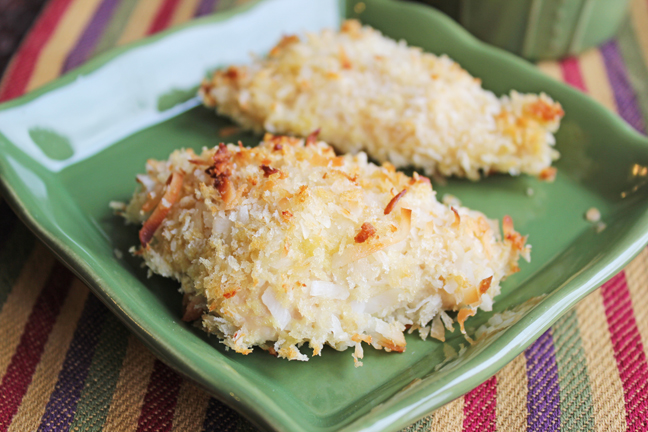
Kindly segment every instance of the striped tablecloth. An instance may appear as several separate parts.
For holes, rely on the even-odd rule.
[[[89,430],[126,431],[238,431],[255,429],[237,414],[180,377],[151,354],[15,217],[4,201],[0,208],[0,432]],[[478,388],[409,427],[408,431],[648,431],[648,365],[645,358],[648,345],[648,251],[644,251],[623,271],[576,306],[521,355]],[[220,0],[50,0],[9,66],[0,87],[0,99],[7,100],[33,90],[109,48],[135,40],[198,16],[222,10],[242,1]],[[648,122],[648,0],[632,0],[631,13],[616,38],[576,58],[539,64],[544,72],[583,90],[644,133]]]

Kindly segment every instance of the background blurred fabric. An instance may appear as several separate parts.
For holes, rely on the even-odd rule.
[[[251,431],[255,428],[230,409],[182,378],[157,359],[35,238],[2,200],[0,208],[0,432],[45,431]],[[476,389],[408,427],[407,431],[648,431],[648,251],[644,250],[627,268],[578,304],[516,359]],[[197,17],[231,8],[247,1],[219,0],[32,0],[19,3],[0,0],[0,57],[12,51],[18,35],[44,3],[41,11],[7,68],[0,89],[0,100],[15,98],[46,83],[103,52]],[[645,134],[648,117],[648,0],[633,0],[631,12],[616,38],[576,58],[538,64],[543,71],[582,90],[625,119],[634,128]]]
[[[40,11],[46,0],[0,0],[0,74],[5,69],[12,55],[17,48],[21,39],[28,29]]]

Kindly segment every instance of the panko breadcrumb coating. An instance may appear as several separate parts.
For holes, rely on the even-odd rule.
[[[336,156],[332,148],[312,135],[305,140],[267,134],[259,147],[249,148],[230,144],[204,150],[199,156],[191,150],[173,151],[168,161],[148,160],[145,174],[137,177],[141,185],[123,213],[130,222],[143,223],[140,233],[141,247],[135,250],[153,272],[179,281],[185,297],[184,321],[200,320],[205,330],[218,336],[225,345],[239,353],[249,354],[255,345],[288,360],[308,360],[299,348],[307,342],[317,356],[325,344],[341,351],[353,346],[356,364],[361,364],[363,342],[381,350],[403,352],[406,344],[404,331],[418,329],[422,337],[431,336],[444,340],[444,326],[452,327],[452,320],[444,311],[458,311],[457,320],[461,324],[479,308],[489,310],[504,278],[518,269],[517,262],[520,255],[528,259],[530,250],[508,216],[504,219],[501,239],[497,222],[465,207],[450,207],[438,202],[429,180],[416,174],[411,178],[397,171],[388,162],[379,167],[367,161],[367,154]]]
[[[564,113],[560,105],[546,95],[521,94],[514,91],[500,98],[481,87],[481,81],[473,77],[445,55],[439,57],[382,36],[380,32],[351,20],[344,23],[339,33],[327,30],[317,34],[307,34],[303,41],[296,36],[285,36],[265,58],[257,58],[248,66],[233,66],[215,72],[211,78],[204,81],[199,92],[206,106],[216,108],[218,113],[231,117],[243,127],[254,131],[306,136],[310,131],[321,128],[320,137],[343,153],[355,153],[361,149],[380,162],[389,161],[397,167],[414,166],[424,169],[427,174],[464,176],[474,180],[495,171],[517,175],[525,172],[551,181],[556,173],[551,164],[559,155],[553,148],[555,132]]]

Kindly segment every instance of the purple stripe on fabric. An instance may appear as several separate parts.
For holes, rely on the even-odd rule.
[[[619,115],[638,131],[646,134],[646,129],[642,113],[638,103],[636,94],[630,82],[625,64],[616,41],[612,40],[603,44],[599,48],[603,58],[606,69],[618,108]]]
[[[201,0],[201,1],[195,13],[195,17],[207,15],[213,12],[217,6],[218,0]]]
[[[89,295],[78,323],[53,392],[50,397],[40,424],[38,431],[46,431],[50,432],[67,431],[74,418],[75,411],[86,380],[107,313],[107,308],[93,295]]]
[[[205,419],[203,425],[203,432],[236,432],[239,428],[239,417],[236,412],[231,409],[214,398],[210,398],[207,409]]]
[[[535,342],[525,352],[527,367],[528,386],[527,405],[528,414],[527,421],[527,431],[555,432],[560,431],[560,402],[557,365],[555,355],[551,330],[548,330]]]
[[[86,62],[92,54],[97,44],[112,16],[120,0],[103,0],[74,47],[70,52],[67,57],[63,67],[63,72],[66,72]],[[132,0],[123,0],[127,2]]]

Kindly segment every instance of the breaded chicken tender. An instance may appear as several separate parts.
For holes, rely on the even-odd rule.
[[[232,118],[244,128],[261,133],[265,131],[305,137],[312,130],[321,129],[320,137],[343,153],[364,151],[379,162],[389,161],[397,167],[415,166],[430,174],[453,175],[476,180],[495,171],[515,175],[525,173],[551,180],[556,172],[550,165],[558,156],[554,136],[564,113],[560,105],[546,95],[521,94],[514,91],[500,98],[481,87],[481,81],[473,77],[447,56],[437,56],[385,37],[378,31],[355,21],[346,21],[338,34],[327,29],[319,34],[307,34],[303,41],[296,36],[284,37],[265,58],[257,58],[249,65],[233,66],[217,71],[202,83],[199,93],[207,107],[215,107],[218,113]]]
[[[184,321],[199,320],[206,331],[217,335],[226,346],[241,354],[249,354],[255,345],[289,360],[308,360],[299,347],[307,343],[318,356],[325,344],[339,350],[354,347],[354,360],[360,365],[363,342],[378,349],[400,352],[405,351],[405,329],[419,330],[422,337],[444,338],[444,324],[450,327],[453,321],[444,311],[458,311],[457,320],[461,325],[480,308],[489,311],[503,279],[518,270],[518,256],[529,258],[530,247],[525,244],[526,238],[515,232],[510,217],[504,218],[502,239],[497,222],[486,218],[482,213],[463,207],[449,207],[439,202],[429,180],[416,174],[412,178],[396,170],[389,162],[380,167],[367,161],[367,154],[336,156],[332,148],[311,134],[306,140],[266,134],[263,142],[255,148],[224,144],[196,155],[192,150],[173,151],[168,161],[148,160],[145,175],[138,176],[139,187],[123,214],[129,221],[142,224],[139,248],[132,248],[154,273],[179,281],[185,297]]]

